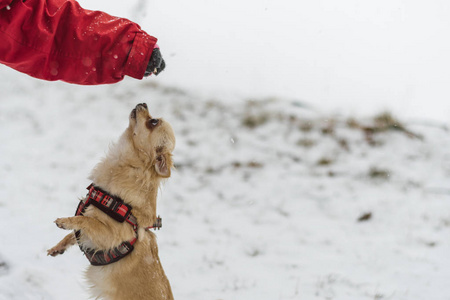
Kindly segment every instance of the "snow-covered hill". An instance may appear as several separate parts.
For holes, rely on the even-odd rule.
[[[162,116],[173,125],[178,140],[174,158],[177,168],[161,191],[158,209],[163,219],[163,229],[157,232],[162,262],[171,283],[176,299],[202,300],[299,299],[377,299],[438,300],[449,299],[450,254],[450,135],[445,125],[416,122],[403,124],[388,114],[374,113],[373,118],[319,114],[307,104],[280,98],[256,99],[208,98],[194,92],[154,83],[151,79],[140,82],[132,80],[106,87],[83,87],[35,80],[2,67],[0,89],[0,229],[0,300],[39,299],[87,299],[82,273],[88,263],[76,246],[60,257],[47,257],[45,252],[66,234],[52,223],[57,217],[73,215],[79,197],[84,196],[89,172],[105,152],[110,142],[116,140],[127,125],[129,111],[139,102],[147,102],[153,115]]]

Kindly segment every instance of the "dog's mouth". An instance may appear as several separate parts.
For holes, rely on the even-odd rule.
[[[130,116],[132,119],[136,119],[137,115],[137,110],[139,109],[143,109],[148,110],[148,107],[146,103],[141,103],[137,105],[131,112]]]

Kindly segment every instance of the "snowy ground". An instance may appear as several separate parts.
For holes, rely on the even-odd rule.
[[[450,238],[450,135],[445,124],[421,122],[403,124],[358,117],[318,113],[306,104],[279,98],[264,99],[208,98],[194,92],[145,81],[126,80],[122,83],[106,87],[85,87],[38,81],[1,66],[0,127],[0,239],[0,300],[47,299],[87,299],[86,288],[82,274],[88,263],[76,247],[57,258],[47,257],[45,252],[66,234],[52,223],[55,218],[73,215],[79,197],[84,196],[88,173],[105,152],[110,142],[116,140],[127,125],[128,114],[137,102],[147,102],[153,115],[164,117],[172,123],[177,137],[177,146],[174,157],[177,169],[161,191],[158,209],[163,219],[163,230],[157,232],[162,262],[171,284],[176,299],[203,300],[343,299],[370,299],[439,300],[450,299]]]

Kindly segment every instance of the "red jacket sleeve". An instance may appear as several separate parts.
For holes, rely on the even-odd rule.
[[[142,80],[153,49],[156,43],[156,39],[146,33],[136,24],[126,19],[114,17],[102,12],[82,9],[76,1],[69,0],[7,0],[0,0],[0,62],[10,67],[34,77],[46,80],[60,80],[71,83],[90,85],[119,82],[125,75]]]

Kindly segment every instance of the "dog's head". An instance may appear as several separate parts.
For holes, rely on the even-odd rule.
[[[155,118],[150,115],[147,104],[141,103],[136,106],[130,113],[128,130],[131,141],[138,155],[151,163],[158,175],[164,178],[170,177],[171,169],[173,166],[172,155],[175,145],[175,138],[173,130],[170,124],[162,118]]]

